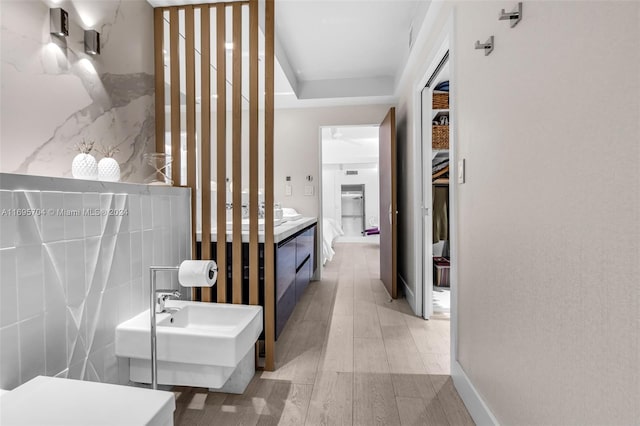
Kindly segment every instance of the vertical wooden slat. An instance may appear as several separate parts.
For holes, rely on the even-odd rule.
[[[232,23],[233,38],[232,89],[232,158],[233,168],[232,172],[233,190],[233,204],[232,265],[232,278],[233,284],[232,299],[234,304],[242,304],[242,282],[243,278],[242,257],[242,153],[241,123],[242,115],[242,19],[241,4],[233,4],[232,9],[233,25]]]
[[[165,153],[165,107],[164,54],[164,16],[163,18],[164,9],[160,8],[154,8],[154,56],[155,64],[154,68],[155,74],[155,149],[156,153]]]
[[[177,186],[181,185],[180,176],[181,165],[180,136],[181,131],[180,108],[180,88],[179,27],[179,15],[177,7],[170,7],[170,62],[171,84],[171,151],[172,163],[171,167],[173,184]]]
[[[274,190],[273,186],[274,180],[274,80],[275,4],[274,0],[266,0],[265,5],[265,229],[265,257],[264,261],[265,271],[265,369],[272,372],[275,367],[275,279],[274,226]]]
[[[216,10],[216,59],[217,106],[216,123],[217,135],[216,139],[217,159],[217,238],[216,257],[219,270],[217,284],[217,303],[226,303],[227,299],[226,288],[227,277],[226,254],[226,156],[226,63],[225,38],[226,28],[225,9],[225,4],[218,4]]]
[[[259,230],[258,223],[258,183],[259,179],[258,148],[258,0],[251,0],[249,6],[249,122],[249,171],[250,175],[249,194],[249,205],[250,219],[249,233],[250,237],[249,246],[249,303],[256,306],[259,302],[259,277],[258,234]]]
[[[200,10],[201,14],[201,123],[201,154],[200,158],[201,162],[202,213],[201,240],[201,259],[211,259],[211,172],[210,168],[211,160],[211,152],[210,148],[211,138],[211,107],[210,72],[210,10],[208,5],[203,5]],[[211,287],[203,287],[200,299],[204,302],[212,302]]]
[[[187,153],[187,186],[191,188],[191,202],[192,206],[191,210],[192,216],[191,220],[192,226],[192,258],[196,258],[196,212],[197,207],[196,199],[197,195],[196,188],[196,120],[195,65],[195,41],[194,18],[194,8],[191,6],[185,6],[185,52],[186,62],[185,66],[186,88],[186,131]]]

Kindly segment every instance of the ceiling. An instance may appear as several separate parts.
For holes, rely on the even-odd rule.
[[[345,126],[341,127],[321,127],[322,145],[322,161],[323,165],[337,164],[378,164],[378,146],[379,130],[378,126]]]
[[[276,108],[284,108],[379,102],[389,102],[392,98],[409,54],[410,35],[415,39],[430,3],[429,0],[278,0],[276,4],[276,36],[275,99]],[[201,3],[203,0],[147,0],[154,7]],[[248,29],[243,29],[243,69],[248,70]],[[184,15],[180,12],[181,54],[184,55]],[[199,89],[200,56],[196,53],[197,93]],[[247,99],[248,77],[248,72],[243,77],[243,97]],[[231,75],[231,49],[227,61],[227,76]],[[166,82],[169,83],[168,56],[165,54]],[[247,8],[243,8],[243,26],[248,24]],[[264,52],[264,37],[260,31],[260,54]],[[181,72],[181,93],[185,92],[184,72]],[[165,45],[168,45],[168,21],[165,28]],[[196,31],[196,48],[199,52],[199,31]],[[263,61],[259,61],[259,74],[263,75]],[[199,29],[199,10],[194,18]],[[232,81],[228,81],[228,93],[230,93]],[[212,77],[215,72],[215,64],[212,64]],[[232,39],[229,27],[227,38]]]
[[[375,0],[371,1],[353,0],[283,0],[276,3],[276,19],[277,55],[282,67],[299,99],[338,97],[389,96],[394,94],[396,84],[406,63],[410,48],[410,35],[414,40],[424,19],[429,4],[429,0]]]

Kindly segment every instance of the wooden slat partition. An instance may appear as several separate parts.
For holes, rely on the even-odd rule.
[[[164,10],[157,7],[154,11],[154,55],[155,89],[155,151],[158,153],[165,153],[165,99],[164,64]]]
[[[253,305],[259,304],[259,273],[258,210],[259,171],[258,122],[258,100],[258,66],[258,0],[251,0],[249,6],[249,103],[249,181],[249,210],[250,216],[249,221],[250,225],[249,232],[249,303]]]
[[[194,18],[194,8],[191,6],[185,6],[185,28],[186,84],[186,120],[187,176],[187,186],[191,188],[191,223],[194,225],[191,227],[192,239],[192,257],[196,259],[196,222],[197,218],[196,163],[196,112],[195,79],[195,41]]]
[[[171,170],[171,177],[174,185],[178,186],[182,183],[180,181],[181,161],[181,148],[180,144],[181,140],[180,99],[180,84],[179,29],[179,13],[177,7],[170,7],[170,71],[171,112],[171,155],[172,159]]]
[[[275,5],[274,0],[266,0],[265,5],[265,167],[265,256],[264,261],[265,273],[265,369],[272,372],[275,368],[275,264],[274,231],[274,190],[273,186],[274,178],[274,70],[275,44]]]
[[[233,167],[232,171],[233,193],[232,273],[233,290],[232,295],[233,303],[242,303],[242,282],[243,278],[242,257],[242,133],[242,30],[242,15],[241,4],[232,4],[232,12],[233,23],[232,27],[233,35],[232,90],[232,157]]]
[[[217,245],[216,249],[217,255],[217,262],[219,269],[217,287],[217,301],[224,304],[227,300],[226,287],[227,283],[226,228],[226,154],[226,60],[225,40],[226,32],[225,4],[217,4],[216,13],[216,52],[217,108],[216,126],[217,130],[217,223]]]
[[[210,17],[211,13],[208,5],[204,5],[200,8],[201,14],[201,124],[201,179],[202,197],[201,220],[202,224],[201,229],[201,259],[211,259],[211,172],[210,168],[211,160],[211,101],[210,78]],[[211,287],[203,287],[201,294],[201,300],[204,302],[212,302]]]
[[[244,274],[242,231],[243,114],[242,109],[242,23],[243,6],[249,8],[249,89],[248,93],[249,113],[249,156],[248,160],[249,174],[249,304],[261,304],[260,295],[264,289],[265,369],[273,370],[275,366],[275,284],[274,201],[274,122],[275,0],[265,0],[265,134],[264,183],[265,201],[264,288],[260,288],[260,250],[258,221],[260,176],[259,107],[259,8],[262,3],[258,0],[242,1],[157,8],[154,12],[154,24],[156,87],[156,151],[163,152],[165,144],[164,65],[164,13],[169,11],[170,93],[172,176],[175,185],[185,184],[181,180],[181,94],[186,97],[187,173],[187,185],[192,189],[192,256],[196,257],[197,174],[200,170],[202,228],[200,259],[212,258],[211,245],[211,165],[212,155],[216,155],[216,222],[217,234],[215,259],[219,268],[216,295],[207,287],[193,294],[193,300],[242,303]],[[215,120],[215,150],[212,146],[211,85],[212,48],[215,50],[215,84],[217,96]],[[228,201],[233,203],[233,220],[231,249],[227,251],[226,228]],[[198,52],[201,56],[200,112],[196,107],[196,75],[195,56]],[[232,76],[227,76],[227,25],[232,25]],[[227,84],[231,84],[231,138],[227,136]],[[180,60],[185,62],[186,93],[180,94]],[[232,255],[230,294],[227,294],[227,258]],[[201,119],[200,152],[198,157],[196,142],[198,113]],[[232,200],[227,200],[228,172],[234,185]],[[196,30],[200,33],[201,43],[199,53],[195,48]],[[231,149],[232,169],[227,168],[227,149]],[[185,38],[184,58],[180,54],[180,36]],[[200,10],[200,27],[196,29],[195,10]],[[215,24],[215,44],[211,40],[211,26]],[[184,13],[184,28],[179,28],[180,13]],[[216,16],[214,23],[210,22],[213,8]],[[231,22],[227,22],[227,10],[231,11]]]

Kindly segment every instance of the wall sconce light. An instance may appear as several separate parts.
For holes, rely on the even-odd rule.
[[[95,30],[84,30],[84,45],[85,53],[92,55],[100,55],[100,33]]]
[[[64,9],[60,8],[51,8],[50,11],[50,33],[62,37],[68,37],[69,33],[68,13]]]

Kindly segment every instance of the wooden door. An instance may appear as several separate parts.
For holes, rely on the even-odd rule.
[[[396,184],[397,180],[396,159],[396,131],[395,108],[391,108],[382,122],[379,129],[379,163],[380,197],[380,277],[391,297],[395,299],[398,295],[397,288],[397,193]]]

